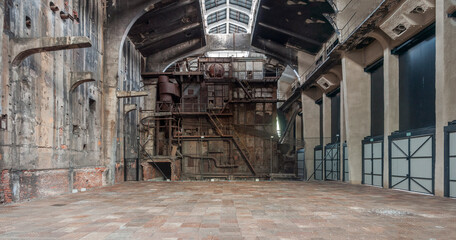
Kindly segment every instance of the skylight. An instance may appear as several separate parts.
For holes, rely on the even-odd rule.
[[[258,0],[201,0],[201,4],[203,11],[206,30],[208,34],[249,33],[252,31],[253,18]]]

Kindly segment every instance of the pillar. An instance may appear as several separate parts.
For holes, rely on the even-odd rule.
[[[456,7],[456,1],[452,0],[443,0],[441,1],[436,1],[436,121],[435,178],[435,195],[440,196],[444,196],[444,155],[445,151],[444,146],[444,127],[451,121],[456,120],[456,109],[453,107],[456,102],[456,95],[453,93],[456,88],[456,50],[455,52],[456,44],[456,20],[448,17],[449,9]]]
[[[314,172],[314,148],[320,144],[320,114],[319,105],[317,105],[313,99],[303,93],[302,94],[302,110],[303,114],[302,118],[303,122],[303,132],[305,144],[305,164],[307,171],[307,176],[310,177]]]
[[[343,98],[345,113],[345,126],[347,143],[348,147],[349,163],[350,183],[355,184],[361,184],[362,178],[362,147],[361,140],[370,135],[370,78],[369,74],[365,73],[362,64],[356,62],[354,59],[360,59],[360,57],[354,54],[346,53],[342,59],[342,64],[343,80],[342,82],[344,91]]]
[[[389,142],[388,138],[391,134],[399,129],[399,59],[397,55],[391,55],[391,47],[384,48],[384,150],[383,154],[384,158],[383,175],[383,184],[384,188],[389,188]]]

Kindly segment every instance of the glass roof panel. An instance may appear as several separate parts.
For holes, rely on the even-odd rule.
[[[230,0],[230,4],[238,6],[245,8],[249,10],[251,10],[252,4],[252,0]]]
[[[219,6],[222,5],[226,4],[226,1],[228,0],[206,0],[205,3],[206,10],[208,10]]]

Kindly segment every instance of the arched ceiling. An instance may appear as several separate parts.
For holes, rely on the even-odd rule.
[[[164,0],[155,4],[154,8],[140,18],[133,26],[128,36],[132,41],[140,52],[146,57],[157,53],[188,41],[195,42],[194,48],[189,51],[205,46],[205,36],[199,0]]]
[[[302,51],[314,55],[318,53],[322,47],[334,33],[334,29],[325,16],[326,15],[334,14],[333,6],[327,0],[261,0],[259,7],[253,32],[252,45],[262,50],[266,53],[288,61],[294,62],[296,57],[297,51]]]
[[[206,26],[206,33],[209,34],[250,33],[252,28],[253,20],[255,11],[255,7],[258,0],[201,0],[204,18]]]
[[[173,52],[173,56],[186,54],[202,48],[206,46],[206,36],[209,32],[220,33],[239,33],[248,32],[252,29],[250,44],[257,50],[272,58],[293,66],[297,66],[297,52],[301,51],[314,55],[319,52],[323,45],[334,33],[334,29],[324,15],[333,14],[334,10],[331,4],[332,0],[162,0],[155,3],[151,9],[134,24],[129,34],[129,38],[133,41],[137,48],[145,57],[160,55],[166,60],[166,52]]]

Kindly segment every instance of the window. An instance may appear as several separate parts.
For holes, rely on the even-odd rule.
[[[222,20],[226,19],[226,9],[224,9],[217,12],[210,14],[207,19],[207,24],[209,25]]]
[[[245,8],[246,9],[251,10],[252,4],[252,0],[230,0],[230,4]]]
[[[229,24],[229,33],[247,33],[247,30],[245,28],[238,26],[234,24]]]
[[[211,34],[225,34],[226,32],[226,24],[221,24],[221,25],[211,28],[209,32]]]
[[[208,10],[219,6],[222,5],[226,4],[226,0],[206,0],[205,3],[206,10]]]
[[[249,17],[248,15],[241,12],[237,11],[233,9],[230,9],[230,19],[235,20],[242,23],[247,24],[249,23]]]

